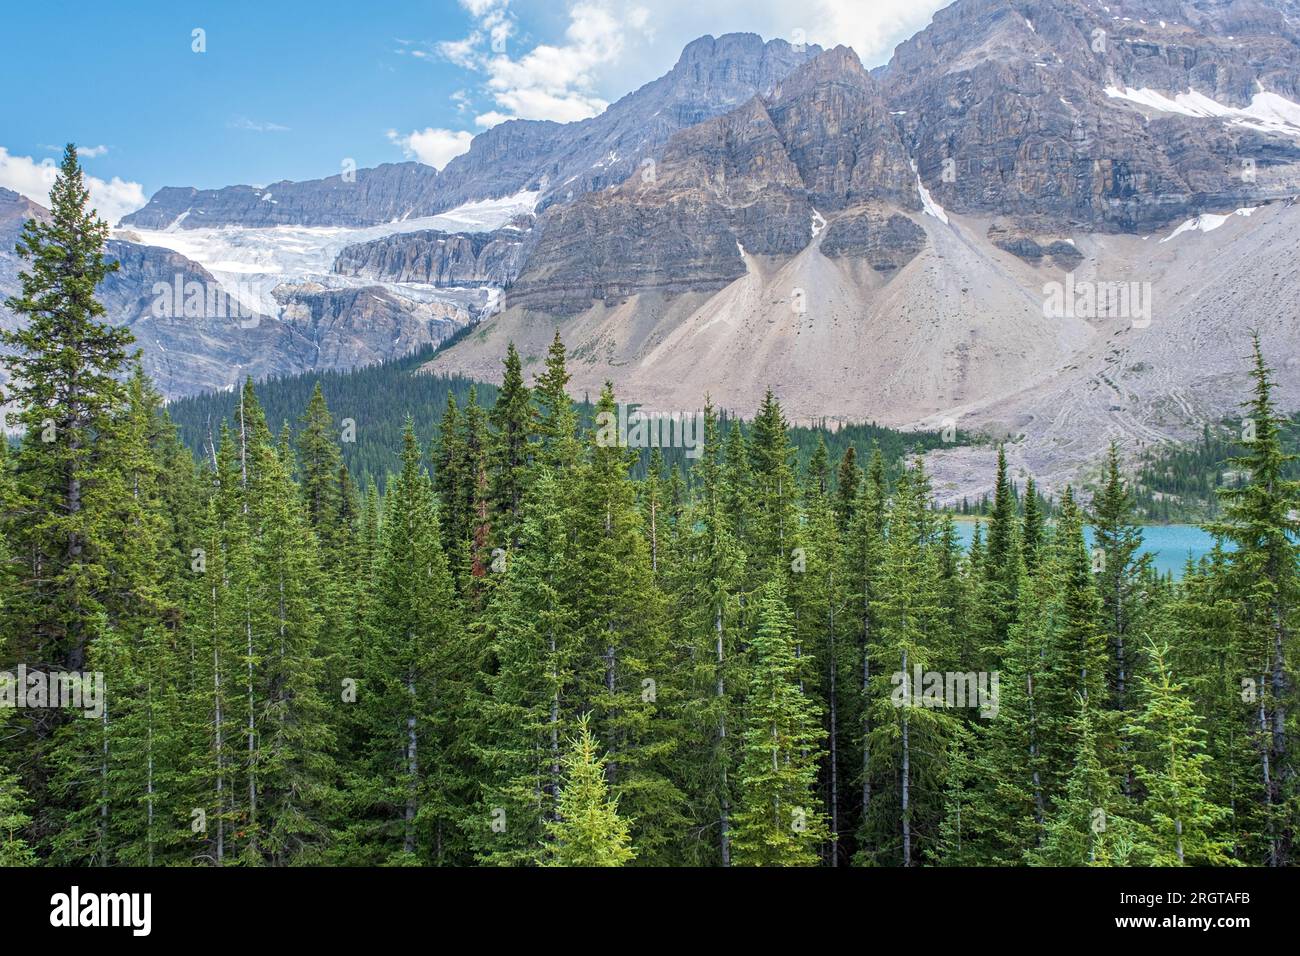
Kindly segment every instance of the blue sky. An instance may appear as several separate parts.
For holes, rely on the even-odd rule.
[[[869,66],[884,61],[896,43],[926,24],[938,0],[713,0],[373,0],[223,0],[219,2],[46,0],[8,5],[0,34],[0,83],[7,92],[0,132],[0,183],[38,199],[52,177],[48,165],[66,140],[78,142],[97,202],[116,216],[166,185],[214,186],[330,176],[350,157],[361,167],[413,158],[439,166],[467,148],[472,135],[508,117],[579,120],[670,68],[684,44],[699,35],[740,31],[854,47]],[[203,29],[206,52],[194,52],[193,30]]]

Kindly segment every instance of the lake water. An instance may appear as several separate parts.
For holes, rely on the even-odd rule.
[[[1162,573],[1172,573],[1175,578],[1181,578],[1189,553],[1194,560],[1211,551],[1214,543],[1213,537],[1197,526],[1180,524],[1146,526],[1142,527],[1143,539],[1143,549],[1153,555],[1153,566]],[[973,536],[974,522],[958,521],[956,527],[963,546],[968,546]],[[1091,528],[1084,531],[1091,547]],[[987,540],[987,520],[983,524],[983,535]]]

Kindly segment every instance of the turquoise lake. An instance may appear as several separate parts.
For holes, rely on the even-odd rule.
[[[1153,566],[1162,573],[1172,573],[1175,578],[1180,578],[1189,555],[1195,560],[1212,550],[1214,538],[1195,525],[1172,524],[1146,526],[1142,527],[1143,537],[1143,549],[1153,555]],[[956,524],[957,531],[964,546],[968,546],[974,532],[974,523],[963,521]],[[1091,545],[1091,529],[1086,529],[1087,537]],[[984,534],[987,535],[987,522],[984,520]]]

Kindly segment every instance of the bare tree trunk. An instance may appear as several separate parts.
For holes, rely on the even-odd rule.
[[[1279,866],[1280,850],[1279,842],[1276,832],[1274,814],[1275,793],[1273,788],[1270,746],[1261,746],[1262,778],[1267,808],[1270,845],[1269,866]],[[1261,735],[1268,735],[1268,728],[1264,695],[1259,694],[1258,718]],[[1266,680],[1265,674],[1261,676],[1259,685],[1263,686]]]
[[[652,497],[650,504],[650,536],[652,567],[652,572],[657,576],[657,503],[657,497]]]
[[[224,762],[223,719],[221,677],[220,656],[216,642],[219,638],[214,628],[213,665],[214,663],[215,739],[217,762],[216,795],[217,824],[216,865],[221,866],[224,860]],[[213,591],[215,603],[215,585]]]
[[[715,609],[715,623],[717,674],[716,694],[719,704],[719,755],[720,777],[720,833],[722,866],[727,867],[731,864],[729,818],[730,805],[728,789],[726,705],[724,671],[724,638],[722,609],[720,605]]]
[[[1045,819],[1045,809],[1039,770],[1037,766],[1038,748],[1036,716],[1036,711],[1034,699],[1034,687],[1032,675],[1027,675],[1026,680],[1030,727],[1029,755],[1031,760],[1036,822],[1040,829],[1039,836],[1041,840],[1041,828]]]
[[[862,729],[862,787],[861,806],[862,824],[866,825],[872,796],[870,765],[870,709],[869,686],[871,674],[869,653],[870,624],[868,617],[869,599],[864,591],[864,598],[862,640],[862,702],[863,706]]]
[[[838,809],[839,792],[838,769],[838,726],[837,703],[837,666],[835,642],[835,627],[833,596],[829,614],[829,663],[830,781],[831,839],[831,867],[838,867],[839,839],[839,820]],[[831,593],[834,594],[833,573],[831,579]]]
[[[153,688],[151,684],[148,694],[149,704],[149,714],[147,728],[147,784],[146,788],[147,796],[146,806],[147,810],[147,865],[152,866],[154,862],[154,755],[153,704]]]
[[[417,730],[417,716],[412,712],[407,719],[407,737],[406,758],[409,777],[407,801],[405,811],[405,826],[404,847],[405,853],[413,853],[415,849],[414,823],[417,809],[416,791],[418,775]],[[408,671],[407,691],[413,709],[416,699],[414,671]]]
[[[910,759],[909,718],[908,709],[912,704],[908,700],[902,708],[902,738],[901,805],[903,852],[903,866],[911,867],[910,800]],[[906,680],[908,673],[908,656],[905,649],[902,655],[902,672]]]
[[[100,814],[100,866],[108,866],[108,848],[109,804],[108,781],[109,745],[109,708],[106,700],[102,703],[101,724],[101,791]]]
[[[548,819],[555,820],[557,816],[558,796],[560,789],[559,707],[559,680],[556,636],[552,625],[549,635],[549,643],[552,665],[552,675],[553,683],[549,722],[550,726],[550,784],[549,793],[551,804],[547,815]]]

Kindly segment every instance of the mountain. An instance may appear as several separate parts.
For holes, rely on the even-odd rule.
[[[720,405],[748,415],[771,385],[795,420],[824,416],[908,427],[937,427],[944,421],[1014,439],[1012,462],[1051,489],[1081,476],[1113,436],[1133,446],[1182,438],[1234,411],[1222,384],[1239,368],[1245,327],[1257,327],[1282,370],[1284,403],[1300,408],[1294,302],[1300,289],[1292,231],[1300,225],[1300,52],[1294,3],[958,0],[870,75],[845,48],[822,52],[737,108],[673,135],[653,171],[541,211],[530,251],[499,312],[432,362],[429,369],[496,378],[505,342],[514,340],[526,360],[540,358],[557,325],[574,355],[574,389],[592,391],[610,377],[626,399],[666,410],[698,407],[706,391]],[[978,493],[988,452],[969,448],[930,452],[942,496]],[[1086,289],[1102,297],[1075,309],[1072,292]],[[1069,288],[1071,308],[1050,306]]]
[[[718,405],[748,416],[771,385],[791,415],[936,429],[945,424],[1012,440],[1010,460],[1050,491],[1086,472],[1112,437],[1134,448],[1185,438],[1234,411],[1223,383],[1238,376],[1244,329],[1257,328],[1279,367],[1281,401],[1300,408],[1294,304],[1300,292],[1294,238],[1300,215],[1300,4],[1286,0],[957,0],[871,72],[844,46],[826,51],[740,33],[691,42],[670,72],[578,124],[511,120],[483,133],[441,172],[408,162],[310,182],[161,191],[114,235],[127,268],[111,293],[116,320],[133,323],[170,394],[229,385],[233,376],[352,366],[396,356],[477,322],[426,368],[495,381],[506,342],[515,341],[526,363],[539,361],[558,326],[572,354],[575,393],[593,392],[611,378],[624,398],[666,410],[697,408],[707,392]],[[228,288],[264,318],[243,331],[144,320],[141,287],[170,271]],[[979,495],[991,451],[977,446],[929,451],[940,496]]]
[[[1284,15],[1259,4],[1147,0],[1113,5],[1075,0],[964,0],[938,12],[930,26],[903,44],[878,75],[921,176],[941,204],[964,212],[1008,215],[1034,228],[1084,227],[1091,231],[1138,232],[1185,219],[1205,209],[1233,208],[1260,199],[1294,194],[1300,186],[1300,94],[1300,51],[1293,26]],[[1258,12],[1251,20],[1227,17],[1226,10],[1248,7]],[[1220,32],[1229,22],[1241,25],[1242,37]]]
[[[784,40],[764,41],[755,34],[730,34],[719,38],[703,37],[687,46],[671,72],[618,100],[598,116],[575,123],[509,120],[475,137],[468,152],[451,160],[442,172],[418,163],[389,164],[355,171],[355,181],[345,181],[342,174],[319,180],[275,183],[265,188],[243,185],[210,190],[168,186],[154,195],[145,207],[123,218],[121,225],[145,229],[294,225],[311,226],[365,226],[440,214],[472,202],[537,191],[543,208],[552,202],[620,182],[678,132],[769,90],[795,67],[821,49],[811,44],[797,50]]]
[[[459,233],[431,230],[392,234],[375,240],[349,245],[340,251],[333,262],[332,271],[340,275],[404,282],[426,283],[437,287],[478,286],[504,286],[514,281],[522,264],[532,225],[532,216],[519,216],[498,230],[484,233]]]
[[[107,257],[120,265],[96,290],[111,323],[130,326],[145,369],[168,398],[210,389],[229,389],[249,374],[257,379],[300,372],[350,368],[396,357],[442,341],[467,324],[470,316],[467,308],[435,300],[407,298],[400,289],[361,284],[340,290],[307,283],[275,287],[270,309],[264,312],[228,294],[225,285],[202,265],[172,250],[127,239],[133,234],[124,232],[106,244]],[[48,210],[9,190],[0,189],[0,298],[17,292],[22,261],[11,251],[26,219],[46,219]],[[13,328],[18,318],[0,305],[0,327]]]
[[[188,187],[166,187],[158,191],[144,207],[122,218],[122,225],[141,229],[198,228],[232,225],[263,227],[286,225],[325,226],[368,226],[411,217],[430,205],[438,178],[438,170],[413,161],[357,170],[347,179],[343,173],[323,179],[300,182],[280,181],[264,188],[244,185],[205,190]]]

